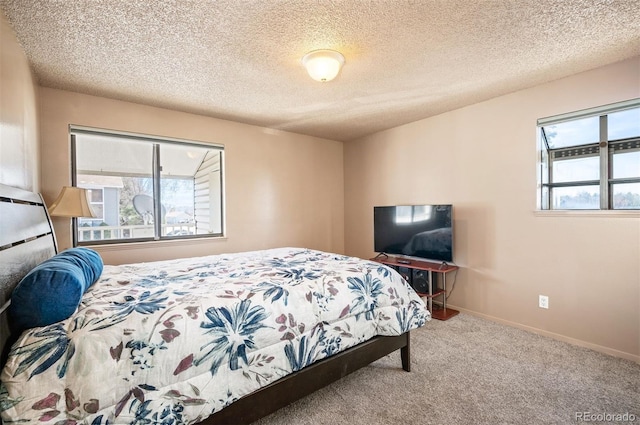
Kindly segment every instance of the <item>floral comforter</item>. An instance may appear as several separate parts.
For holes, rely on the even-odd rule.
[[[271,250],[117,266],[106,266],[100,280],[89,289],[76,313],[65,321],[25,332],[12,348],[9,359],[0,376],[0,412],[5,424],[15,421],[50,424],[194,423],[225,407],[235,400],[307,365],[378,335],[397,335],[421,326],[430,318],[422,300],[398,274],[384,265],[351,257],[305,249],[283,248]]]

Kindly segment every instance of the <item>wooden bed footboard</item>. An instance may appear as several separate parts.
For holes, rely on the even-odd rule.
[[[405,371],[410,372],[410,344],[409,331],[399,336],[390,337],[382,336],[377,337],[337,354],[308,366],[271,384],[260,389],[253,393],[241,398],[225,408],[202,421],[203,425],[249,424],[276,411],[281,408],[292,403],[393,352],[400,349],[402,366]]]

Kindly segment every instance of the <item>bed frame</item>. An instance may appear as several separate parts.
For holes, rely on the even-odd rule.
[[[4,365],[9,348],[12,342],[5,311],[8,307],[11,292],[20,280],[34,267],[41,262],[57,253],[57,248],[55,234],[45,205],[41,195],[8,186],[0,185],[0,346],[1,352],[0,365]]]
[[[250,394],[241,398],[222,410],[204,419],[201,423],[205,425],[230,424],[248,424],[273,412],[395,351],[400,349],[402,366],[405,371],[410,372],[410,341],[408,332],[399,336],[389,337],[379,336],[306,367]],[[11,292],[20,280],[36,265],[57,253],[56,240],[52,224],[42,197],[38,194],[0,184],[0,307],[0,347],[3,353],[0,366],[4,365],[12,340],[4,311],[8,306]]]

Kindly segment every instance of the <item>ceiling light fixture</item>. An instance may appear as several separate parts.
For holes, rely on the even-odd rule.
[[[332,80],[336,77],[345,61],[344,56],[339,52],[331,50],[317,50],[307,53],[302,59],[302,63],[306,68],[310,76],[315,80],[321,82],[327,82]]]

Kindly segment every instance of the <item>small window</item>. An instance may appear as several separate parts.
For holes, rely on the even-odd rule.
[[[95,188],[93,189],[88,189],[88,199],[91,207],[96,216],[96,218],[101,220],[104,219],[104,203],[103,190],[100,188]]]
[[[552,149],[563,148],[571,146],[578,146],[598,143],[599,139],[599,124],[598,117],[587,118],[564,122],[545,127],[546,136],[547,142]]]
[[[640,108],[635,108],[618,112],[612,113],[608,115],[608,140],[618,140],[636,137],[640,137]]]
[[[221,236],[223,232],[223,148],[199,143],[128,134],[112,133],[83,128],[71,128],[74,185],[88,189],[89,201],[95,213],[95,217],[79,218],[77,231],[79,245],[199,237],[206,236]]]
[[[640,98],[620,103],[538,120],[539,167],[538,178],[538,209],[562,210],[640,209]]]

